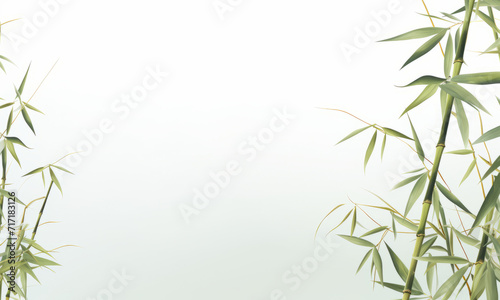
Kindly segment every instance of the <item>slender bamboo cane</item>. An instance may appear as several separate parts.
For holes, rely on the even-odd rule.
[[[487,250],[487,246],[489,239],[488,235],[486,233],[490,231],[490,226],[489,224],[485,227],[485,234],[484,232],[482,238],[481,242],[480,247],[476,261],[475,272],[475,274],[478,274],[479,268],[482,263],[484,263],[485,258]],[[493,211],[489,212],[487,216],[486,215],[485,223],[489,223],[493,218],[494,209]],[[495,23],[494,15],[493,11],[490,6],[488,8],[489,16],[493,19],[493,23]],[[473,282],[473,286],[477,285],[477,281],[481,278],[476,277],[475,275]],[[496,41],[499,37],[497,31],[493,31],[493,35]],[[471,298],[471,300],[476,300],[478,299],[477,295],[475,298]],[[500,52],[499,54],[499,59],[500,57]]]
[[[436,149],[435,157],[428,186],[426,192],[419,225],[416,236],[417,236],[414,250],[403,294],[402,300],[408,300],[410,299],[412,287],[415,276],[416,269],[418,261],[416,257],[420,256],[421,249],[425,235],[425,227],[432,202],[432,197],[436,182],[439,167],[445,146],[446,138],[453,106],[454,98],[449,95],[447,97],[444,116],[440,135]],[[453,67],[453,77],[459,74],[461,70],[467,37],[470,25],[472,14],[474,7],[475,0],[469,1],[469,2],[464,21],[462,32]]]

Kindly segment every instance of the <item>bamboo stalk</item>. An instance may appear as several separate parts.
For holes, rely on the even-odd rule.
[[[417,232],[415,246],[403,294],[402,300],[410,300],[411,292],[418,261],[416,257],[420,256],[421,249],[425,235],[425,227],[432,202],[432,197],[436,182],[439,167],[445,146],[446,138],[453,106],[454,98],[449,95],[447,97],[444,116],[440,135],[436,149],[435,157],[428,186],[426,191],[425,198],[422,208],[421,218]],[[461,70],[467,37],[475,2],[475,0],[471,0],[469,4],[464,21],[462,32],[453,67],[453,77],[459,74]]]

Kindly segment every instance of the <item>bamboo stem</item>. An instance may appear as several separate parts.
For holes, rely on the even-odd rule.
[[[432,201],[432,197],[436,182],[438,172],[445,145],[454,99],[452,96],[448,95],[447,97],[444,116],[440,135],[436,149],[435,157],[428,186],[426,191],[425,198],[422,208],[421,218],[417,232],[415,246],[403,294],[402,300],[408,300],[410,299],[412,287],[415,276],[416,269],[418,261],[416,257],[420,256],[421,249],[425,235],[425,226]],[[455,76],[459,74],[461,70],[467,37],[475,1],[473,0],[468,2],[469,4],[465,18],[461,36],[454,63],[453,76]]]

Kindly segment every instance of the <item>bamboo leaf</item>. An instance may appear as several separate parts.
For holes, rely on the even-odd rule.
[[[388,227],[386,226],[382,226],[378,227],[367,232],[360,236],[361,237],[369,236],[380,232],[388,229]]]
[[[467,259],[459,257],[453,256],[432,256],[428,257],[415,257],[415,259],[422,261],[426,261],[435,263],[456,264],[470,264],[470,263]]]
[[[485,217],[488,213],[490,210],[494,208],[500,194],[500,180],[498,180],[499,176],[495,176],[494,182],[487,195],[481,207],[471,228],[477,227]]]
[[[470,214],[472,214],[466,207],[456,196],[440,183],[436,181],[436,185],[440,192],[449,200],[454,204],[466,212]]]
[[[421,176],[417,181],[410,194],[409,199],[407,203],[404,215],[406,217],[418,198],[420,197],[423,192],[424,189],[427,181],[427,174],[425,173],[421,175]]]
[[[329,233],[333,231],[342,225],[348,218],[353,211],[355,209],[351,209],[344,218],[336,227],[329,231]]]
[[[383,158],[386,146],[387,135],[385,133],[384,135],[381,148],[381,161]]]
[[[462,155],[466,155],[474,153],[474,151],[467,149],[460,149],[462,150],[457,150],[446,152],[449,154]]]
[[[412,140],[411,138],[397,131],[386,127],[382,127],[383,130],[385,134],[387,134],[391,136],[402,138],[410,140]]]
[[[357,221],[357,207],[354,208],[354,209],[352,221],[351,228],[351,236],[353,235],[356,227]]]
[[[385,244],[388,250],[395,269],[398,274],[404,283],[406,281],[408,274],[408,269],[405,265],[393,250],[389,246],[386,242]],[[419,291],[420,291],[424,290],[422,288],[416,279],[415,278],[414,284],[415,284],[414,288]]]
[[[370,249],[366,254],[362,260],[356,272],[356,274],[359,273],[359,272],[362,268],[370,256],[373,250],[374,249]]]
[[[460,183],[460,185],[469,177],[474,168],[476,164],[476,159],[473,159],[473,160],[469,166]]]
[[[448,94],[457,99],[459,99],[467,103],[473,107],[477,109],[480,109],[489,114],[489,113],[483,105],[468,91],[466,89],[455,83],[447,83],[439,86],[442,89]]]
[[[500,72],[487,72],[483,73],[465,74],[454,76],[451,80],[454,82],[460,83],[480,85],[495,84],[500,83]]]
[[[482,143],[500,137],[500,126],[499,126],[490,130],[485,133],[479,138],[473,143],[475,144]]]
[[[437,91],[438,89],[438,85],[432,84],[433,85],[428,85],[414,101],[404,110],[400,117],[407,113],[414,108],[418,106],[434,95]]]
[[[52,180],[56,185],[59,190],[60,190],[61,194],[63,193],[60,183],[52,169],[49,166],[49,172]]]
[[[449,29],[445,28],[431,27],[425,27],[427,28],[422,28],[414,30],[408,32],[388,39],[382,40],[379,42],[392,41],[399,41],[406,40],[423,38],[438,34],[442,32],[445,32]]]
[[[6,129],[6,133],[9,134],[12,123],[13,115],[13,110],[12,108],[8,117]]]
[[[455,104],[456,116],[458,124],[462,138],[463,143],[465,147],[467,146],[469,139],[469,124],[468,119],[467,117],[461,101],[455,101],[454,104]]]
[[[6,139],[5,140],[5,145],[8,150],[19,165],[20,167],[21,165],[21,164],[18,157],[13,144],[12,142]]]
[[[372,253],[372,258],[375,265],[375,268],[381,282],[383,283],[383,265],[381,257],[376,247],[374,245]]]
[[[444,295],[446,297],[443,299],[448,299],[454,291],[469,267],[470,266],[466,266],[461,268],[456,272],[441,285],[441,286],[436,292],[433,298],[433,299],[437,299],[442,296]]]
[[[490,167],[483,176],[481,180],[483,181],[486,178],[491,174],[499,167],[500,167],[500,155],[491,165]]]
[[[374,244],[368,241],[357,237],[344,235],[337,235],[352,243],[361,246],[374,248],[375,246]]]
[[[423,173],[405,179],[400,182],[393,187],[393,191],[394,190],[398,188],[402,187],[420,178],[424,173]]]
[[[448,36],[448,40],[446,45],[444,63],[444,73],[446,78],[448,78],[450,75],[452,65],[453,61],[453,56],[454,52],[453,45],[453,41],[450,33]]]
[[[475,238],[471,235],[468,236],[463,234],[459,231],[452,227],[452,229],[456,236],[462,241],[469,245],[476,247],[480,242],[480,241]]]
[[[337,145],[347,140],[373,126],[370,125],[356,130],[351,133],[344,138],[335,145]]]
[[[427,75],[425,76],[419,77],[419,78],[408,84],[403,86],[398,86],[401,87],[405,87],[421,85],[438,85],[446,81],[446,79],[429,75]]]
[[[35,135],[36,135],[35,129],[34,128],[30,117],[26,109],[26,108],[23,107],[21,110],[23,118],[24,119],[26,123]]]
[[[417,153],[421,161],[424,162],[425,158],[425,154],[415,129],[410,118],[408,116],[408,118],[410,122],[413,138],[416,147]]]
[[[420,251],[419,256],[421,256],[421,257],[426,254],[428,250],[432,247],[437,239],[437,236],[435,236],[427,241],[423,244]]]
[[[427,53],[431,50],[439,43],[446,33],[448,29],[444,28],[445,29],[442,28],[438,33],[426,42],[414,52],[414,53],[404,64],[401,69],[403,68],[412,62],[421,57]]]
[[[366,167],[369,160],[373,152],[375,145],[377,137],[377,131],[375,131],[369,144],[365,155],[364,164],[364,169],[366,173]]]
[[[494,300],[498,299],[498,295],[497,282],[494,271],[492,262],[488,262],[486,272],[486,289],[487,299],[490,300]]]
[[[413,231],[417,231],[418,227],[418,226],[405,219],[402,218],[394,214],[392,214],[392,217],[400,224]]]

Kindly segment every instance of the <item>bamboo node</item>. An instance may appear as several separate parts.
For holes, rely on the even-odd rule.
[[[432,201],[427,199],[422,202],[425,204],[432,204]]]
[[[456,63],[458,62],[459,63],[464,63],[464,60],[462,59],[457,59],[453,62]]]
[[[418,237],[425,237],[425,233],[419,233],[415,235]]]
[[[438,143],[436,147],[441,147],[445,148],[445,144],[441,143],[439,145]]]
[[[403,290],[403,294],[411,294],[411,290],[405,289],[407,290]]]

